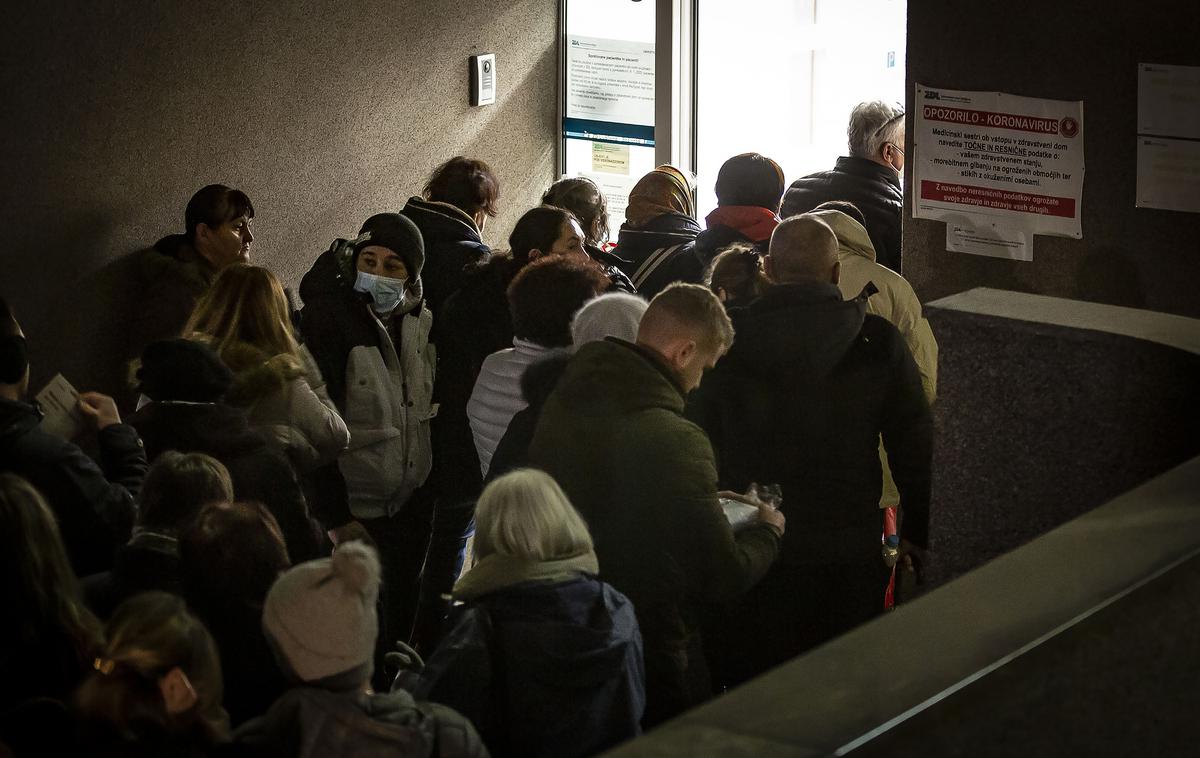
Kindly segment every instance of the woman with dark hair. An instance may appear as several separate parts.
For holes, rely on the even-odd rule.
[[[633,293],[637,292],[627,275],[619,268],[621,260],[608,252],[609,220],[606,198],[594,181],[586,177],[568,177],[555,182],[543,195],[541,203],[571,211],[578,218],[585,235],[584,248],[588,255],[599,264],[610,281],[610,289]]]
[[[441,597],[448,593],[461,564],[473,503],[482,488],[480,466],[466,408],[483,363],[490,354],[512,346],[514,332],[506,291],[516,276],[529,262],[548,255],[567,255],[586,261],[585,233],[573,213],[553,206],[538,206],[524,213],[509,235],[509,250],[470,270],[462,288],[448,299],[441,315],[438,346],[439,378],[434,392],[440,408],[434,424],[434,477],[438,493],[438,513],[422,586],[421,620],[415,640],[425,650],[438,635],[445,605]]]
[[[734,243],[717,255],[706,270],[705,283],[718,297],[727,309],[747,305],[765,293],[771,284],[764,271],[763,255],[750,243]]]
[[[234,726],[265,711],[286,686],[261,631],[261,614],[266,593],[279,574],[291,565],[278,524],[268,511],[259,503],[215,503],[206,507],[180,541],[180,565],[183,593],[190,608],[208,627],[221,654],[221,668],[226,686],[225,707]]]
[[[254,237],[251,226],[255,213],[251,199],[243,192],[218,183],[198,190],[188,202],[184,215],[184,233],[165,236],[152,247],[136,253],[133,260],[136,282],[133,289],[140,300],[134,313],[127,359],[135,359],[149,342],[179,336],[192,310],[221,270],[232,263],[247,262]]]
[[[727,160],[720,168],[715,184],[718,207],[706,216],[707,229],[698,235],[696,241],[696,253],[703,265],[708,265],[719,252],[735,241],[752,243],[760,253],[766,254],[771,235],[779,222],[778,209],[786,185],[782,168],[773,160],[760,154],[751,152],[737,155]]]
[[[89,755],[116,756],[182,756],[203,755],[211,748],[229,740],[229,719],[221,705],[223,690],[221,667],[212,637],[179,597],[163,592],[145,592],[122,603],[105,627],[105,641],[94,660],[90,675],[75,694],[74,703],[82,730],[80,747]]]
[[[84,676],[99,642],[99,623],[83,605],[54,517],[39,493],[25,480],[11,474],[0,474],[0,607],[4,608],[4,622],[0,624],[0,713],[20,703],[41,697],[64,700]]]
[[[492,455],[514,415],[525,407],[520,388],[522,375],[529,365],[571,345],[571,318],[585,303],[607,288],[608,280],[592,262],[564,256],[552,256],[535,260],[519,272],[508,288],[509,307],[514,327],[513,346],[493,353],[484,360],[467,408],[482,473],[486,478]]]
[[[674,281],[700,282],[704,268],[694,254],[695,240],[701,229],[695,218],[694,183],[690,176],[674,166],[664,164],[642,177],[630,192],[625,221],[620,230],[615,254],[620,266],[643,297],[650,299]]]
[[[139,497],[138,519],[129,542],[118,549],[112,570],[86,578],[83,582],[84,596],[89,607],[102,618],[107,618],[122,601],[141,591],[158,590],[178,593],[180,589],[179,566],[179,538],[192,524],[204,506],[216,502],[231,502],[234,498],[233,482],[226,467],[213,457],[202,453],[185,453],[169,450],[160,455],[150,468]]]
[[[424,241],[426,260],[423,276],[426,303],[439,317],[444,300],[463,284],[464,268],[485,261],[492,253],[481,237],[487,220],[498,214],[499,183],[490,166],[481,160],[457,156],[440,165],[434,170],[424,188],[423,197],[411,197],[400,212],[415,223]]]

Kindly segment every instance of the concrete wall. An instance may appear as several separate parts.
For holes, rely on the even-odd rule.
[[[907,57],[910,101],[914,82],[947,89],[997,90],[1027,96],[1084,101],[1086,175],[1083,199],[1083,240],[1036,237],[1033,262],[1019,262],[946,252],[944,223],[912,219],[910,197],[904,221],[904,272],[925,301],[978,286],[993,287],[1200,316],[1196,285],[1200,280],[1200,214],[1135,208],[1137,65],[1142,62],[1200,66],[1200,14],[1193,3],[1179,0],[1146,0],[1137,3],[1093,2],[1086,0],[1012,0],[996,6],[948,0],[909,0]],[[911,169],[907,171],[906,188],[914,185]]]
[[[254,261],[269,266],[291,287],[333,237],[356,232],[361,221],[377,211],[399,209],[438,162],[459,153],[489,161],[500,177],[503,212],[486,228],[486,241],[501,247],[516,219],[555,177],[557,4],[554,0],[356,0],[350,3],[315,0],[236,2],[229,0],[47,0],[8,8],[0,39],[0,80],[6,103],[0,125],[0,161],[6,177],[0,190],[0,225],[5,231],[0,260],[0,290],[14,303],[32,344],[36,383],[61,370],[76,386],[115,389],[121,372],[109,362],[122,325],[113,314],[132,301],[119,259],[183,227],[183,208],[195,189],[215,181],[244,189],[256,205]],[[481,109],[468,106],[467,58],[483,51],[498,55],[499,102]]]

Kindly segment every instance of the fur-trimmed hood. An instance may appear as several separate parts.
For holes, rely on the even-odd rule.
[[[305,376],[303,365],[297,357],[288,354],[270,355],[258,347],[242,342],[235,342],[221,351],[221,359],[234,374],[234,380],[226,397],[226,402],[237,407],[247,407],[259,400],[284,389],[291,381]]]

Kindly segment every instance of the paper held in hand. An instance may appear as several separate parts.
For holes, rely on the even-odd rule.
[[[41,430],[67,440],[73,440],[82,429],[83,419],[78,407],[79,394],[75,389],[62,375],[58,373],[35,398],[44,414],[41,424]]]
[[[718,500],[732,529],[736,532],[755,523],[758,519],[759,510],[756,506],[722,497]]]

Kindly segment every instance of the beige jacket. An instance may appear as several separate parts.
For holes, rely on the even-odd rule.
[[[927,400],[932,404],[936,398],[938,346],[931,329],[922,312],[922,306],[910,284],[900,275],[876,262],[875,252],[868,234],[863,226],[847,215],[837,211],[817,211],[812,214],[828,224],[838,238],[841,269],[839,288],[844,298],[856,297],[870,281],[879,291],[867,300],[867,312],[883,317],[896,326],[904,339],[917,365]],[[881,443],[879,450],[883,467],[883,491],[881,507],[895,506],[900,499],[887,464],[886,453]]]

